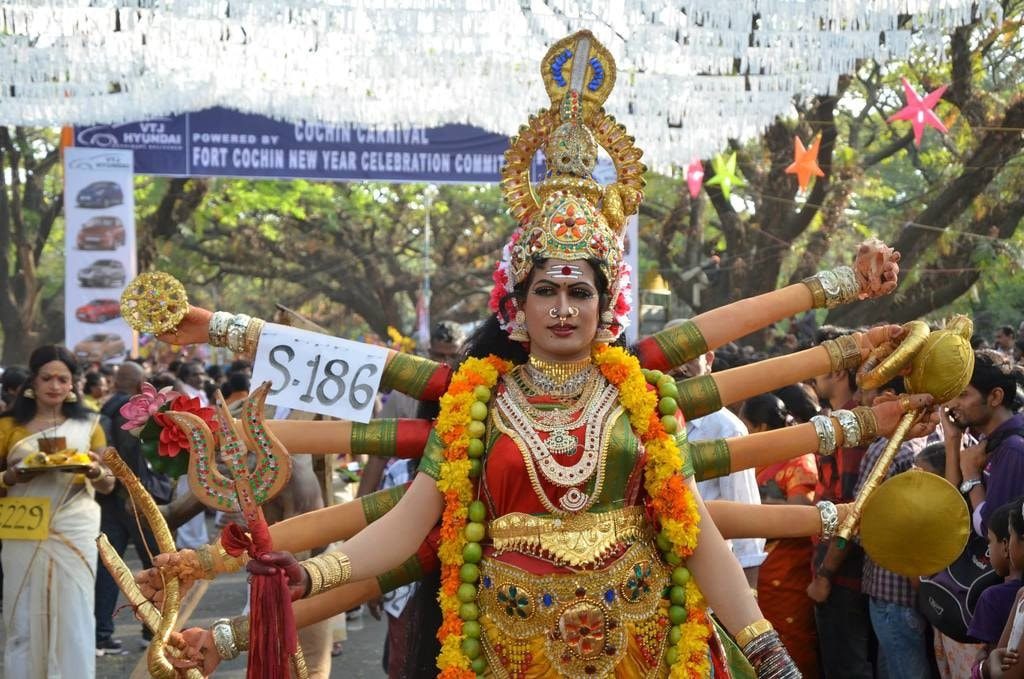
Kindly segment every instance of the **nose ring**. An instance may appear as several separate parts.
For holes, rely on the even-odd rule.
[[[554,307],[550,309],[548,313],[551,318],[560,318],[560,314],[558,308]]]
[[[571,317],[575,317],[579,316],[581,310],[577,307],[571,306],[570,305],[568,309],[569,311],[569,316]]]

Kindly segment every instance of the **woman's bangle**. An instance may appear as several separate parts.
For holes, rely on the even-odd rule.
[[[735,635],[735,639],[737,644],[741,649],[748,645],[753,639],[774,629],[772,624],[766,619],[763,618],[748,625]]]
[[[874,412],[870,407],[864,406],[857,406],[851,411],[858,421],[861,432],[861,444],[866,443],[874,440],[878,437],[877,418]]]
[[[853,334],[839,336],[834,339],[824,341],[821,345],[828,352],[830,363],[830,368],[832,372],[855,369],[862,363],[862,355],[860,345]]]
[[[835,428],[830,416],[816,415],[811,418],[811,422],[814,427],[819,440],[818,454],[826,457],[834,454],[836,450],[837,444]]]
[[[230,626],[233,635],[235,647],[240,651],[249,651],[249,615],[240,615],[230,619]]]
[[[760,632],[751,638],[744,644],[739,644],[740,635],[737,635],[737,642],[743,653],[754,669],[758,679],[800,679],[802,675],[779,638],[777,633],[766,620],[755,624],[763,623],[767,624],[767,629]],[[744,633],[750,628],[744,628]]]
[[[858,299],[860,290],[853,268],[842,266],[832,270],[821,271],[802,281],[810,290],[815,308],[834,308],[838,306]]]
[[[226,344],[227,348],[237,354],[245,353],[245,339],[246,329],[252,319],[247,314],[237,314],[232,319],[228,326],[226,340]]]
[[[257,347],[259,337],[265,324],[263,320],[258,318],[252,317],[245,328],[243,343],[244,353],[254,357]]]
[[[5,469],[0,475],[0,489],[6,489],[10,488],[18,482],[16,480],[17,478],[15,474],[15,483],[8,483],[6,480],[6,474],[8,470]]]
[[[865,443],[859,420],[853,412],[848,410],[837,410],[832,412],[832,417],[834,417],[841,427],[844,434],[844,447],[856,447]]]
[[[310,597],[339,586],[349,581],[351,577],[351,564],[348,556],[341,552],[329,552],[313,558],[305,560],[301,564],[311,579],[309,589],[305,596]]]
[[[235,642],[234,634],[230,619],[222,618],[217,620],[212,624],[210,629],[217,652],[220,657],[225,660],[230,660],[236,658],[240,652]]]
[[[816,506],[819,512],[822,527],[821,538],[827,540],[833,537],[838,527],[839,514],[836,505],[830,501],[824,500],[817,503]]]
[[[211,316],[208,327],[209,343],[213,346],[218,347],[222,347],[226,346],[227,338],[227,331],[233,317],[232,313],[221,311],[217,311]]]

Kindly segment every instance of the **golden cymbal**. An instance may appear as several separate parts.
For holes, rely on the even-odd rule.
[[[122,294],[120,302],[122,316],[131,328],[139,332],[159,334],[170,332],[178,327],[188,311],[189,305],[185,288],[178,280],[169,274],[158,272],[149,272],[140,275],[131,281]]]
[[[970,529],[969,510],[960,492],[942,477],[924,471],[912,470],[897,475],[882,483],[865,503],[860,526],[861,543],[870,558],[884,568],[908,577],[928,575],[941,571],[958,557],[966,544]]]

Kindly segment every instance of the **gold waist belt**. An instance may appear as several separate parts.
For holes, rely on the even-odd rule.
[[[564,517],[541,517],[523,513],[511,513],[493,520],[489,526],[489,536],[496,554],[513,551],[550,560],[557,565],[580,567],[597,564],[616,550],[650,536],[642,506],[632,506],[601,513],[586,513]]]
[[[491,669],[497,677],[517,676],[533,662],[531,655],[541,651],[561,677],[607,677],[622,659],[631,640],[641,646],[652,667],[659,666],[663,655],[668,626],[662,595],[668,583],[668,571],[651,541],[641,541],[633,545],[608,568],[583,572],[536,575],[488,557],[481,562],[481,575],[477,598],[484,633],[481,638]]]

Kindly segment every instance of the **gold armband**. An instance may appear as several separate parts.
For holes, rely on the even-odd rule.
[[[852,335],[843,335],[835,339],[823,341],[821,346],[827,351],[830,361],[830,368],[832,372],[854,369],[861,365],[862,357],[860,346],[856,338]]]
[[[235,647],[240,651],[247,651],[249,648],[249,615],[240,615],[230,619],[229,624],[233,636]]]
[[[853,268],[842,266],[832,270],[821,271],[801,281],[809,288],[812,296],[814,308],[834,308],[838,306],[858,299],[860,290]]]
[[[310,578],[310,587],[306,597],[311,597],[339,586],[350,580],[352,571],[349,557],[341,552],[329,552],[313,558],[302,561],[301,565],[306,571]]]
[[[201,546],[194,551],[203,573],[203,579],[212,580],[219,574],[233,573],[241,570],[250,558],[244,553],[237,557],[232,556],[226,552],[219,540],[214,543]]]
[[[867,443],[874,440],[878,437],[877,420],[875,413],[870,407],[864,406],[857,406],[852,411],[860,425],[862,443]]]
[[[753,639],[774,629],[772,624],[766,619],[761,619],[748,625],[735,635],[735,639],[737,644],[741,649],[747,646]]]

